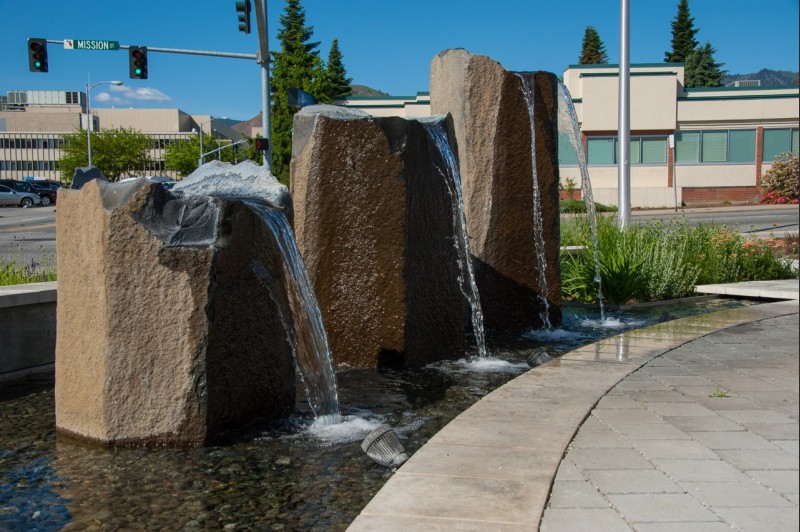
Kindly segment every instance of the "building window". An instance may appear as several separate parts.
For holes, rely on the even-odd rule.
[[[662,165],[667,163],[667,136],[642,136],[630,138],[630,164]],[[587,141],[587,157],[589,165],[616,165],[619,158],[618,137],[589,137]]]
[[[763,139],[763,162],[773,162],[778,154],[788,152],[798,155],[798,147],[800,136],[800,129],[765,129]]]
[[[756,134],[755,130],[710,130],[708,131],[692,131],[676,132],[675,136],[676,142],[676,163],[683,164],[711,163],[715,164],[724,163],[755,163],[755,154]]]

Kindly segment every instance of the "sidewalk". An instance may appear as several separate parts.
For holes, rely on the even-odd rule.
[[[627,333],[586,346],[524,374],[483,398],[448,424],[395,473],[351,525],[349,530],[537,530],[640,530],[644,531],[691,530],[798,530],[798,302],[793,300],[735,309],[668,322]]]

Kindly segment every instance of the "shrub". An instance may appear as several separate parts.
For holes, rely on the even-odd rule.
[[[787,279],[795,276],[789,263],[774,240],[747,239],[727,227],[703,224],[692,227],[685,220],[668,222],[652,221],[644,225],[632,225],[623,231],[618,228],[613,218],[598,217],[598,236],[602,290],[605,300],[611,304],[622,304],[634,301],[652,301],[685,297],[693,294],[697,285],[753,280]],[[585,219],[576,219],[562,226],[562,234],[568,238],[568,245],[581,245],[586,247],[586,251],[577,255],[564,255],[561,260],[562,276],[562,291],[567,298],[588,302],[596,302],[598,290],[594,260],[593,246],[588,223]]]
[[[761,198],[760,203],[798,203],[798,198],[800,198],[800,156],[787,152],[778,155],[772,164],[771,168],[763,175],[761,181],[762,187],[766,189],[766,193]]]
[[[0,258],[0,286],[5,286],[30,283],[52,281],[56,280],[56,272],[54,267],[43,265],[33,260],[29,263],[24,265],[18,265],[15,260],[7,262]]]

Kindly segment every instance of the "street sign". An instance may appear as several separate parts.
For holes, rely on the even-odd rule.
[[[71,50],[101,50],[105,51],[110,50],[110,51],[119,50],[120,46],[118,41],[94,40],[68,39],[64,39],[64,49]]]

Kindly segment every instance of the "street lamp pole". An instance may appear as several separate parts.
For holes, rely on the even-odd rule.
[[[88,166],[92,167],[91,136],[91,132],[93,128],[93,122],[91,114],[91,90],[98,85],[107,84],[118,86],[122,85],[123,81],[102,81],[90,85],[89,77],[87,75],[86,91],[87,99],[86,103],[87,115],[87,144]]]
[[[212,117],[209,121],[203,122],[199,125],[199,132],[200,152],[198,162],[198,168],[204,164],[204,154],[203,131],[203,126],[212,122],[216,119]],[[220,117],[220,119],[225,120],[229,117]]]

